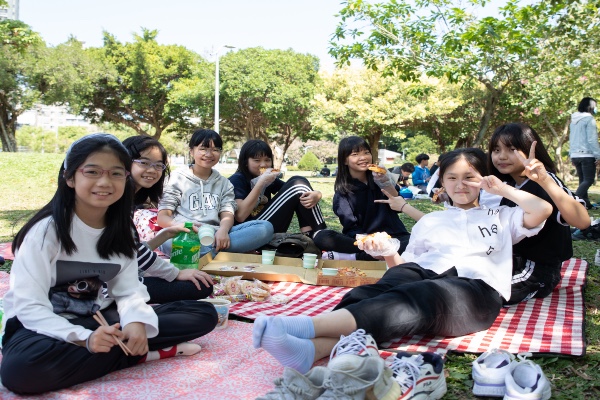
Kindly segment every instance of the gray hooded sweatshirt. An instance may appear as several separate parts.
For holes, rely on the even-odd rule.
[[[195,176],[190,168],[185,167],[176,170],[171,173],[159,204],[158,210],[169,210],[173,211],[174,220],[179,223],[188,222],[194,222],[211,225],[218,230],[220,223],[219,213],[224,212],[236,213],[237,205],[234,198],[234,188],[230,181],[214,169],[207,180],[203,180]]]

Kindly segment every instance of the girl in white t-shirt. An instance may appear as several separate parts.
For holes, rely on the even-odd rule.
[[[133,191],[130,174],[131,158],[119,140],[112,135],[100,133],[85,136],[71,145],[62,166],[55,195],[17,234],[13,243],[15,257],[10,276],[10,288],[4,299],[4,309],[2,351],[3,357],[0,369],[2,384],[17,394],[37,394],[72,386],[142,362],[179,355],[191,355],[201,350],[199,345],[187,342],[213,330],[219,320],[212,304],[195,301],[181,301],[152,307],[146,303],[149,298],[146,288],[138,279],[138,268],[131,216]],[[109,326],[101,325],[93,318],[100,309]],[[118,347],[118,339],[124,342],[130,354]],[[106,285],[108,298],[101,288]]]
[[[305,373],[315,361],[330,354],[341,335],[347,335],[362,328],[379,343],[408,335],[421,334],[448,336],[459,336],[490,328],[502,306],[502,298],[509,298],[512,266],[512,245],[525,237],[536,235],[553,209],[547,202],[533,195],[516,190],[493,176],[487,176],[486,159],[470,149],[457,149],[446,154],[440,162],[440,177],[452,204],[448,209],[424,215],[413,227],[409,244],[401,257],[388,239],[382,239],[380,235],[368,239],[360,246],[371,254],[384,256],[389,268],[378,283],[355,288],[346,294],[333,312],[315,317],[259,317],[254,323],[253,340],[255,347],[263,347],[284,365]],[[480,189],[512,200],[520,206],[513,208],[501,206],[488,208],[479,204]],[[392,199],[378,201],[394,208],[401,203]]]

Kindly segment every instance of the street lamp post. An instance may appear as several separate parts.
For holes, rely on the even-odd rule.
[[[222,48],[226,48],[231,49],[236,48],[233,46],[225,45],[217,49],[216,56],[215,79],[215,101],[214,124],[214,128],[215,132],[219,133],[219,91],[220,87],[219,78],[219,61],[220,51]]]

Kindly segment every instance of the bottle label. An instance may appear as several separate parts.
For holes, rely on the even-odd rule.
[[[174,242],[172,246],[172,249],[170,262],[173,264],[191,264],[198,263],[200,250],[200,245],[196,243]]]

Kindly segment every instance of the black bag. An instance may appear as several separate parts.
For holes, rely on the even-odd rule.
[[[272,249],[276,250],[276,256],[300,258],[302,257],[303,253],[311,253],[319,255],[321,254],[321,250],[316,246],[312,239],[305,235],[300,233],[275,233],[272,240],[262,248],[267,249]]]

